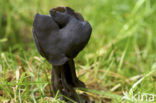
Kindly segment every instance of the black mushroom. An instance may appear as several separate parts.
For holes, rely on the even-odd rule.
[[[90,25],[87,21],[84,21],[84,20],[80,13],[74,12],[75,11],[68,7],[59,7],[51,9],[50,11],[50,15],[41,15],[37,13],[35,16],[33,26],[33,37],[36,44],[36,46],[41,56],[45,57],[48,61],[48,62],[52,64],[53,67],[52,72],[52,85],[55,95],[58,89],[60,94],[68,97],[78,102],[80,102],[80,101],[77,94],[74,89],[76,87],[85,87],[85,84],[77,78],[75,70],[75,66],[74,59],[83,48],[85,47],[89,40],[92,30],[91,26]],[[62,96],[61,98],[66,101],[68,101]],[[89,103],[89,99],[88,98],[87,102],[84,103]]]

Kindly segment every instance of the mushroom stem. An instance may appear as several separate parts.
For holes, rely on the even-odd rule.
[[[73,85],[71,85],[71,75],[69,75],[68,71],[67,73],[68,69],[70,68],[66,68],[66,67],[65,63],[64,65],[58,66],[53,66],[52,73],[52,84],[54,92],[55,95],[58,89],[59,90],[59,94],[61,97],[61,99],[70,102],[63,96],[65,96],[69,98],[78,102],[79,102],[78,96],[75,90],[74,89]],[[67,71],[65,70],[67,69]]]
[[[64,67],[66,71],[65,71],[68,77],[67,78],[70,84],[74,87],[81,87],[85,88],[85,84],[81,81],[80,81],[76,75],[76,73],[75,69],[76,71],[75,67],[75,63],[73,59],[70,60],[66,63],[65,63]]]
[[[73,59],[70,60],[64,64],[59,66],[54,66],[53,64],[52,75],[52,79],[51,77],[52,83],[53,90],[55,95],[58,89],[59,90],[59,94],[62,95],[63,95],[71,99],[77,101],[75,102],[80,102],[77,94],[75,90],[73,89],[76,87],[85,87],[85,84],[78,79],[76,75],[75,68],[75,64]],[[61,99],[62,99],[69,102],[67,99],[62,96]]]

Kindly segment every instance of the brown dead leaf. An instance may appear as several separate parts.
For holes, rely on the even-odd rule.
[[[6,80],[9,82],[13,80],[15,80],[15,72],[13,70],[9,70],[6,74]]]
[[[0,90],[0,96],[3,96],[3,92],[4,91]]]

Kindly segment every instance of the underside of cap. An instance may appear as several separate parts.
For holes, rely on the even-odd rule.
[[[53,57],[50,57],[48,60],[48,62],[55,66],[59,66],[64,64],[71,59],[69,58],[62,54],[63,55],[60,55],[56,57],[57,56]]]

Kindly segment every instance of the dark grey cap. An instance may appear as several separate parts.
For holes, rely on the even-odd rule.
[[[84,21],[82,16],[81,15],[81,14],[74,12],[71,8],[67,7],[60,7],[50,10],[50,15],[44,15],[36,14],[34,18],[33,29],[33,34],[34,40],[36,44],[38,50],[41,55],[42,56],[46,58],[51,64],[56,65],[62,65],[70,59],[72,59],[77,56],[77,55],[85,46],[88,42],[91,34],[92,29],[90,25],[87,21]]]

